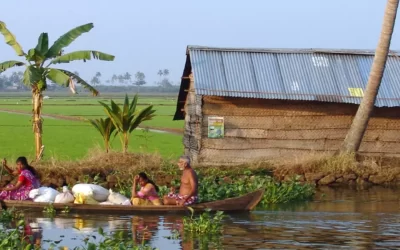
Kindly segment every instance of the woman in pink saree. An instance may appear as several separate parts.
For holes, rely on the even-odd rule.
[[[40,187],[40,183],[36,171],[33,167],[29,165],[27,159],[24,157],[19,157],[16,162],[17,166],[17,171],[12,171],[7,165],[6,159],[3,162],[3,167],[12,175],[18,175],[18,180],[16,185],[10,184],[4,188],[0,188],[0,200],[29,200],[29,193],[32,189],[36,189]]]

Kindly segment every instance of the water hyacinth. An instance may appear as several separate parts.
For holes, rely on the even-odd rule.
[[[199,196],[201,202],[218,200],[235,197],[254,191],[261,188],[265,188],[265,192],[263,198],[260,202],[259,206],[264,206],[268,204],[286,203],[294,201],[304,201],[312,199],[315,193],[315,187],[310,184],[305,184],[301,183],[296,180],[289,182],[282,183],[274,181],[270,176],[242,176],[235,178],[229,178],[220,180],[213,177],[203,177],[200,179],[199,190]]]
[[[214,216],[211,216],[210,212],[211,210],[207,210],[199,216],[198,217],[194,217],[194,211],[192,208],[188,207],[191,212],[192,213],[190,217],[185,217],[183,218],[183,222],[184,230],[196,233],[202,233],[200,234],[206,233],[217,234],[221,233],[222,229],[222,221],[225,216],[224,215],[222,211],[220,211],[216,212]]]

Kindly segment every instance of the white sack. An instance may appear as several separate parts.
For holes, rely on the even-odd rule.
[[[128,198],[121,194],[114,192],[110,189],[109,192],[110,193],[108,197],[107,201],[112,202],[112,203],[117,205],[121,205],[125,204],[129,202],[130,205],[130,200]]]
[[[109,195],[109,191],[106,189],[98,185],[92,184],[76,184],[72,189],[72,191],[75,197],[78,193],[79,193],[85,196],[90,196],[90,194],[93,194],[93,197],[96,201],[101,202],[106,201]]]
[[[54,202],[55,198],[59,193],[58,191],[52,188],[48,187],[42,187],[40,188],[39,189],[39,195],[33,198],[34,203],[35,202]],[[32,193],[35,194],[35,193],[36,192]],[[32,189],[31,191],[33,191]]]
[[[69,191],[67,186],[64,186],[63,189],[63,193],[58,194],[55,198],[54,204],[55,203],[73,203],[75,199],[72,193]]]

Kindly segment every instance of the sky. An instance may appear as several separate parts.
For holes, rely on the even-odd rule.
[[[115,55],[114,62],[93,61],[62,64],[64,68],[78,72],[88,82],[97,71],[101,72],[104,80],[109,79],[114,74],[129,72],[133,75],[138,71],[145,72],[147,83],[152,84],[159,79],[157,70],[167,68],[170,72],[170,80],[178,84],[182,74],[186,57],[186,45],[195,45],[223,47],[274,48],[321,48],[344,49],[375,49],[379,38],[386,1],[382,0],[294,0],[279,1],[263,0],[199,0],[195,1],[181,0],[155,0],[141,1],[123,0],[113,1],[99,0],[95,1],[75,0],[62,1],[46,0],[21,0],[17,1],[2,1],[0,8],[0,18],[14,34],[25,51],[36,46],[37,40],[41,32],[49,32],[50,45],[60,36],[72,28],[87,23],[94,22],[94,29],[78,38],[73,44],[66,48],[65,52],[77,50],[96,50]],[[12,48],[0,42],[0,62],[17,58]],[[391,47],[392,51],[400,49],[400,34],[395,27]]]

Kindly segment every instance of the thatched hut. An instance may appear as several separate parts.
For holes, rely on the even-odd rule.
[[[173,120],[185,120],[184,142],[185,152],[195,163],[210,164],[231,164],[242,163],[261,159],[286,158],[314,152],[325,152],[332,153],[338,150],[348,130],[363,95],[373,58],[374,51],[346,50],[241,49],[188,46],[186,62],[182,78],[176,112]],[[376,107],[360,149],[361,153],[371,155],[400,156],[400,59],[392,54],[388,60],[381,88],[375,105]]]

